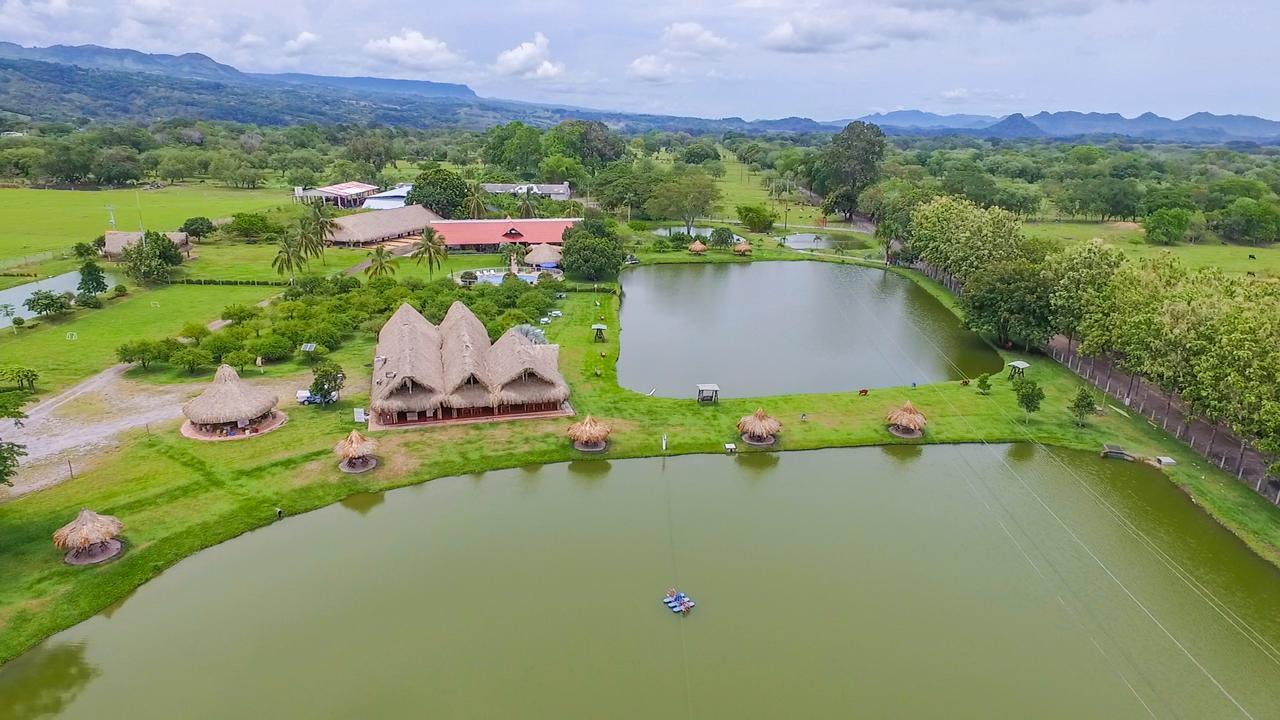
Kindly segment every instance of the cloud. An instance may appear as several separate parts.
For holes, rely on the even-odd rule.
[[[255,48],[262,47],[268,44],[268,41],[263,37],[251,32],[244,32],[236,42],[237,48]]]
[[[294,55],[303,53],[317,44],[321,39],[320,35],[304,30],[299,33],[294,39],[288,41],[284,44],[283,49],[286,54]]]
[[[527,41],[502,52],[497,57],[492,69],[497,73],[503,75],[537,79],[547,79],[559,76],[564,70],[564,65],[551,59],[549,47],[549,40],[542,32],[536,32],[533,41]]]
[[[987,106],[1020,102],[1025,100],[1025,94],[1018,92],[1010,92],[988,89],[973,89],[962,87],[947,90],[941,93],[941,98],[944,102],[957,105],[976,104]]]
[[[674,68],[672,64],[655,55],[650,54],[635,58],[629,65],[627,69],[627,76],[646,82],[660,84],[670,82],[674,75]]]
[[[697,22],[679,22],[666,26],[660,38],[661,42],[667,50],[676,53],[705,56],[717,55],[730,48],[730,43],[724,38],[707,29]]]
[[[1086,15],[1105,5],[1125,2],[1128,0],[892,0],[894,5],[905,9],[933,11],[940,10],[953,11],[1008,22],[1021,22],[1041,17]]]
[[[445,42],[433,37],[426,37],[416,30],[402,29],[401,34],[378,39],[369,40],[364,46],[365,52],[371,56],[399,65],[419,70],[437,70],[457,66],[462,62],[462,57],[450,49]]]
[[[945,20],[936,13],[917,13],[894,7],[864,7],[852,12],[843,12],[836,10],[813,17],[797,17],[785,20],[773,28],[762,40],[765,47],[779,52],[811,54],[880,49],[899,41],[914,41],[935,36],[941,32]]]
[[[829,23],[804,19],[785,20],[772,29],[764,38],[763,42],[766,48],[782,52],[797,53],[820,53],[837,51],[843,45],[845,38],[844,29]]]

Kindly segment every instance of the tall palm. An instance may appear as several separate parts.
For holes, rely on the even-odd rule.
[[[499,253],[508,258],[514,257],[518,263],[523,263],[525,255],[527,254],[528,248],[524,245],[517,243],[502,243],[499,247]]]
[[[318,256],[323,260],[324,250],[338,230],[338,224],[331,208],[323,202],[315,202],[311,204],[310,219],[310,224],[316,240],[316,253],[312,256]]]
[[[487,211],[487,204],[485,198],[487,194],[481,185],[478,181],[474,181],[469,184],[467,197],[464,204],[465,211],[469,214],[472,219],[480,219],[484,217]]]
[[[323,241],[312,216],[309,214],[298,219],[295,229],[299,250],[304,258],[318,257],[323,255]]]
[[[299,238],[291,233],[279,237],[277,254],[272,261],[272,266],[280,276],[288,275],[292,283],[297,272],[305,267],[306,260],[301,250],[301,244]]]
[[[533,202],[531,190],[527,189],[520,197],[520,201],[518,209],[520,217],[526,219],[536,217],[536,209]]]
[[[443,238],[434,227],[427,226],[423,231],[420,239],[414,243],[410,256],[419,266],[425,262],[428,268],[429,277],[433,279],[434,269],[442,268],[444,263],[448,256],[447,249],[443,242]]]
[[[364,272],[368,278],[373,279],[390,276],[396,273],[396,267],[393,261],[394,255],[383,246],[379,246],[368,254],[370,261]]]

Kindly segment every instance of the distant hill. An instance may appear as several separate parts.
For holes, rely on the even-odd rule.
[[[916,111],[898,111],[882,115],[860,118],[880,125],[887,133],[895,135],[969,135],[981,137],[1026,138],[1046,137],[1058,139],[1111,136],[1161,141],[1216,143],[1240,141],[1280,142],[1280,122],[1252,116],[1230,115],[1222,116],[1201,112],[1180,120],[1175,120],[1148,112],[1134,118],[1126,118],[1117,113],[1043,112],[1027,117],[1017,113],[1001,119],[990,118],[988,123],[976,124],[982,116],[948,116]]]
[[[476,93],[466,85],[430,81],[380,78],[371,77],[323,76],[298,73],[266,74],[248,73],[246,77],[271,82],[281,82],[299,85],[316,85],[358,91],[429,97],[476,98]]]
[[[1049,133],[1019,113],[1015,113],[988,127],[972,131],[976,134],[985,137],[1008,139],[1029,139],[1047,137]]]
[[[876,113],[858,118],[858,120],[884,126],[903,128],[945,128],[949,129],[986,128],[999,122],[1001,118],[983,115],[950,114],[943,115],[917,110],[897,110],[885,113]]]

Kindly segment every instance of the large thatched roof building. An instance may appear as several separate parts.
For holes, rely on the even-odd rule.
[[[234,368],[225,364],[218,367],[213,381],[206,390],[183,406],[183,413],[194,427],[202,433],[213,434],[234,428],[249,428],[267,419],[272,415],[278,399],[274,393],[254,386],[242,380]]]
[[[392,209],[358,213],[337,218],[335,222],[335,230],[330,239],[334,244],[351,245],[361,245],[399,238],[420,235],[426,227],[441,219],[440,216],[420,205],[414,204]]]
[[[370,406],[381,424],[390,425],[460,418],[557,411],[569,397],[569,390],[558,368],[559,346],[539,344],[512,328],[495,343],[490,344],[485,326],[462,302],[454,302],[438,328],[407,304],[402,305],[381,329],[375,354]]]

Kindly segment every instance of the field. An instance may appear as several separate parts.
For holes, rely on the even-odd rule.
[[[62,319],[41,320],[37,327],[20,330],[16,335],[9,331],[0,332],[0,365],[21,365],[35,368],[41,373],[37,389],[43,395],[63,389],[115,363],[115,349],[125,341],[141,338],[157,338],[174,334],[188,321],[210,321],[216,319],[225,305],[236,303],[255,303],[277,292],[279,288],[242,286],[210,287],[176,285],[148,291],[134,292],[120,299],[110,300],[101,310],[81,310]],[[75,339],[68,339],[67,333],[75,332]]]
[[[722,198],[714,214],[718,220],[736,221],[736,206],[746,204],[757,204],[766,205],[778,213],[778,222],[776,230],[782,230],[785,219],[787,226],[816,226],[821,215],[817,207],[805,203],[803,195],[799,191],[791,193],[786,204],[769,197],[768,190],[762,183],[760,173],[750,172],[745,164],[737,160],[732,154],[722,150],[725,175],[717,181],[722,193]],[[838,224],[832,222],[832,230]]]
[[[198,443],[179,436],[176,423],[127,436],[120,448],[83,461],[87,467],[72,480],[7,504],[0,520],[7,551],[0,558],[0,662],[52,633],[103,609],[184,556],[272,521],[277,506],[289,514],[305,512],[361,491],[377,491],[445,476],[578,459],[563,435],[567,420],[541,420],[381,432],[383,468],[369,476],[347,476],[336,470],[331,445],[352,428],[351,408],[365,406],[370,372],[364,367],[372,338],[360,337],[339,352],[350,379],[343,400],[331,409],[285,405],[291,421],[278,431],[244,443]],[[1006,378],[996,378],[990,397],[954,382],[920,387],[877,390],[870,399],[847,393],[727,400],[715,407],[702,407],[690,400],[651,398],[618,387],[616,377],[617,343],[593,344],[589,325],[599,319],[617,328],[619,298],[614,295],[571,293],[561,306],[566,316],[547,328],[551,340],[561,345],[561,367],[572,388],[575,410],[603,418],[615,429],[607,458],[655,456],[662,434],[670,438],[669,454],[712,453],[736,438],[735,420],[761,405],[781,419],[808,413],[808,423],[787,425],[781,450],[896,443],[883,429],[884,410],[909,396],[930,415],[928,442],[1016,441],[1031,439],[1053,445],[1094,450],[1103,442],[1115,442],[1142,454],[1167,454],[1179,460],[1170,477],[1265,557],[1280,562],[1280,522],[1275,508],[1227,475],[1202,466],[1197,456],[1144,420],[1108,413],[1079,429],[1064,408],[1081,383],[1065,369],[1034,357],[1036,377],[1048,392],[1043,411],[1024,424]],[[158,328],[147,299],[159,298],[170,325],[214,315],[223,303],[254,299],[228,296],[242,289],[172,287],[146,295],[133,307],[116,307],[80,321],[101,327],[82,331],[84,354],[95,344],[95,358],[75,361],[83,372],[110,363],[109,351],[121,338],[118,328]],[[115,562],[88,572],[64,565],[48,540],[50,533],[86,505],[123,518],[130,551]],[[0,347],[2,353],[69,355],[60,331],[50,328],[30,337],[38,343]],[[281,386],[308,381],[306,369],[295,364],[279,368]],[[911,275],[950,307],[953,299],[935,285]],[[166,370],[153,378],[162,382],[181,379]]]
[[[151,230],[173,230],[191,216],[205,216],[215,219],[228,216],[235,212],[263,209],[288,202],[289,196],[280,189],[238,190],[211,185],[191,184],[151,190],[66,191],[62,190],[0,189],[0,260],[22,257],[48,251],[64,251],[77,242],[90,241],[110,228],[107,206],[115,207],[117,227],[123,230],[135,230],[142,222]]]
[[[1120,248],[1132,258],[1152,257],[1164,253],[1171,253],[1192,269],[1215,267],[1229,273],[1253,272],[1260,277],[1280,277],[1280,246],[1248,246],[1223,244],[1215,240],[1200,244],[1182,244],[1171,246],[1152,245],[1145,242],[1142,229],[1131,223],[1063,222],[1030,222],[1024,224],[1023,229],[1027,236],[1053,239],[1064,243],[1081,242],[1094,238],[1100,238]],[[1251,254],[1257,259],[1249,259]]]
[[[201,243],[193,246],[193,258],[183,263],[174,274],[174,278],[237,280],[282,280],[281,276],[270,266],[279,248],[274,244],[251,244],[235,241],[223,241],[214,243]],[[330,275],[341,271],[366,259],[368,250],[331,247],[326,249],[323,259],[313,259],[307,271]]]

